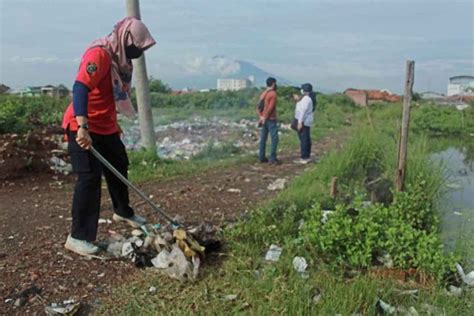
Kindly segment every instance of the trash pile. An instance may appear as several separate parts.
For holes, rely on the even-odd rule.
[[[218,117],[209,118],[195,117],[192,120],[180,121],[164,125],[156,126],[154,130],[157,138],[157,149],[159,156],[166,159],[181,160],[187,160],[203,151],[206,147],[210,145],[209,140],[212,140],[212,145],[217,147],[230,142],[234,147],[250,149],[255,147],[258,137],[257,123],[254,121],[243,119],[238,122],[234,122],[230,120]],[[141,149],[139,123],[135,123],[124,130],[124,136],[123,141],[127,149],[132,150],[136,150]]]
[[[109,231],[110,235],[109,239],[100,243],[99,246],[107,252],[109,258],[121,258],[131,260],[137,268],[141,268],[154,267],[169,276],[182,282],[196,280],[202,260],[206,253],[220,250],[221,244],[219,240],[215,237],[218,229],[210,223],[201,223],[199,226],[190,228],[186,230],[172,225],[161,226],[160,224],[153,225],[149,224],[143,226],[139,229],[134,229],[128,238],[114,231]]]

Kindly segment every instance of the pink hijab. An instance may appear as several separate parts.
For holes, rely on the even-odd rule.
[[[143,22],[133,17],[127,17],[116,24],[112,32],[105,37],[96,40],[90,44],[86,51],[95,47],[101,47],[106,50],[111,58],[112,65],[111,70],[112,84],[116,106],[117,110],[128,117],[133,118],[136,114],[130,100],[129,95],[131,84],[133,68],[131,60],[126,57],[125,51],[125,47],[133,44],[138,48],[145,51],[156,43],[149,31]]]

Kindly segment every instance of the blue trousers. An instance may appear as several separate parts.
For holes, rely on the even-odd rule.
[[[279,139],[278,134],[278,129],[276,120],[267,120],[261,128],[260,134],[259,155],[259,160],[261,161],[265,159],[266,144],[269,133],[271,137],[271,150],[269,160],[272,161],[276,161],[277,157],[277,147]]]
[[[301,157],[302,159],[306,159],[310,158],[311,152],[311,138],[310,127],[306,126],[302,126],[304,127],[298,132],[298,136],[300,141]]]

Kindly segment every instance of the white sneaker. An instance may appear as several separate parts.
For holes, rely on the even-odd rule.
[[[85,256],[92,255],[97,253],[101,250],[99,248],[90,242],[83,240],[81,240],[74,238],[70,235],[68,235],[67,240],[64,246],[67,249],[78,254]]]
[[[119,222],[126,222],[131,226],[135,228],[139,228],[147,223],[146,219],[140,216],[136,215],[133,216],[129,218],[126,218],[116,214],[113,215],[113,220]]]
[[[296,163],[294,164],[307,164],[311,162],[312,160],[310,158],[306,159],[301,158],[292,162]]]

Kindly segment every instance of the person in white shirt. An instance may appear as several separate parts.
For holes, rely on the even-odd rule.
[[[297,162],[306,163],[310,161],[311,151],[311,133],[310,129],[313,123],[316,100],[312,85],[308,83],[304,83],[301,88],[301,96],[297,97],[297,101],[295,111],[295,120],[297,120],[297,131],[300,142],[301,154],[301,160]]]

